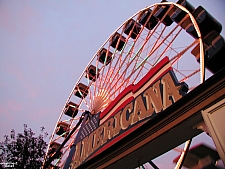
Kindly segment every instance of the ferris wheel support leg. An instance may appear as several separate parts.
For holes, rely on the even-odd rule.
[[[72,159],[76,150],[76,145],[78,141],[77,137],[78,138],[79,138],[80,132],[78,132],[78,133],[74,142],[74,143],[71,147],[70,152],[66,160],[66,162],[63,168],[64,169],[69,169]],[[84,126],[87,119],[90,114],[90,112],[88,111],[86,111],[82,114],[81,119],[79,122],[81,123],[82,122],[80,129],[81,128]]]
[[[182,152],[180,157],[175,168],[176,169],[181,169],[185,159],[189,150],[192,139],[191,139],[187,141],[186,140],[185,146],[183,152]]]
[[[81,122],[84,120],[85,122],[88,116],[89,116],[89,112],[87,111],[85,111],[82,115],[80,119],[76,125],[68,135],[61,145],[60,146],[52,156],[47,160],[46,161],[42,167],[42,169],[47,169],[48,167],[54,159],[55,157],[60,151],[70,138],[72,135],[74,133],[81,123],[82,123],[81,127],[85,124]],[[72,148],[76,146],[72,145],[72,147],[70,153],[68,157],[69,158],[72,151]],[[75,143],[77,139],[75,139],[75,142],[73,143]],[[64,167],[65,169],[66,164]],[[73,155],[72,153],[71,157]],[[67,158],[67,160],[66,163],[68,160]],[[74,151],[73,152],[74,154]],[[72,160],[72,157],[71,158]]]

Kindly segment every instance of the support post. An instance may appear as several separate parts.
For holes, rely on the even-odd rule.
[[[63,168],[64,169],[69,169],[72,159],[76,150],[76,145],[78,141],[78,139],[81,133],[79,131],[78,133],[75,140],[73,146],[72,144],[71,149],[69,155],[66,160],[66,162]],[[80,128],[82,128],[84,126],[87,119],[90,113],[89,111],[85,111],[82,115],[83,116],[83,120]]]

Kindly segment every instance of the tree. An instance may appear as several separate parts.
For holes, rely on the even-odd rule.
[[[44,132],[44,127],[41,127],[41,134],[40,134],[36,137],[35,138],[35,134],[29,127],[28,129],[26,123],[24,126],[24,132],[23,134],[19,133],[16,135],[15,130],[11,130],[10,136],[6,135],[5,134],[5,139],[4,141],[0,143],[0,161],[1,165],[0,168],[4,168],[11,167],[21,169],[40,169],[45,155],[45,151],[47,147],[47,143],[43,140],[48,136],[47,132]]]

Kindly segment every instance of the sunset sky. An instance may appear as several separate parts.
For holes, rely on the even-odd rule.
[[[23,124],[27,124],[31,128],[38,134],[41,126],[44,126],[49,135],[53,132],[54,126],[65,103],[74,85],[90,60],[100,47],[111,34],[116,29],[127,19],[140,10],[159,1],[155,0],[116,0],[112,1],[102,0],[83,0],[68,0],[64,1],[54,0],[22,0],[18,1],[8,0],[1,0],[0,3],[0,104],[0,142],[4,139],[4,135],[10,133],[11,129],[15,129],[17,133],[23,131]],[[224,26],[221,35],[225,37],[225,0],[188,0],[195,7],[201,5],[206,9]],[[207,144],[214,146],[212,141],[207,135],[204,134],[194,139],[193,145],[206,140]],[[172,155],[166,155],[165,159],[172,164],[171,159],[175,158],[178,154],[176,153]],[[163,167],[162,159],[155,161]]]

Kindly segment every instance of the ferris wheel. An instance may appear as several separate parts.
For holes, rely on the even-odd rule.
[[[189,87],[189,92],[204,81],[205,75],[210,76],[212,72],[216,71],[214,68],[209,66],[210,71],[205,70],[204,61],[204,54],[207,47],[203,42],[203,38],[207,38],[208,33],[212,30],[201,30],[200,21],[196,21],[195,15],[200,15],[205,9],[201,7],[195,8],[185,0],[179,0],[177,3],[167,2],[156,3],[141,10],[129,18],[111,34],[99,49],[87,65],[74,86],[57,121],[49,143],[46,155],[46,159],[54,155],[57,150],[61,150],[55,155],[51,166],[63,167],[69,154],[70,148],[76,138],[76,136],[80,129],[79,126],[83,112],[87,111],[93,115],[100,112],[100,124],[108,118],[107,114],[101,115],[101,113],[109,107],[113,101],[117,99],[120,95],[128,86],[137,84],[140,80],[144,78],[148,72],[164,59],[167,58],[171,67],[179,82],[185,82]],[[212,18],[209,17],[210,22],[214,24],[217,32],[221,31],[220,25],[213,23]],[[192,13],[196,10],[196,14]]]

